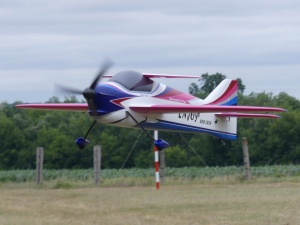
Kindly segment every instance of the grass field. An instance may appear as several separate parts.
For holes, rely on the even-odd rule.
[[[252,167],[253,178],[251,182],[243,181],[243,170],[237,167],[213,168],[184,168],[178,169],[168,168],[166,182],[156,191],[153,169],[103,170],[101,186],[97,187],[93,184],[93,170],[44,170],[44,181],[41,186],[34,183],[35,170],[0,171],[0,224],[11,225],[29,225],[52,224],[56,225],[91,224],[165,224],[188,224],[233,225],[237,224],[248,225],[252,224],[259,225],[271,224],[286,225],[300,224],[300,166],[291,166]]]
[[[34,183],[10,183],[2,184],[0,188],[0,224],[14,225],[55,224],[67,225],[72,224],[135,224],[206,224],[213,225],[218,224],[222,225],[241,224],[246,225],[250,224],[257,225],[274,224],[285,225],[300,224],[300,182],[271,182],[258,180],[250,183],[242,183],[220,180],[220,182],[210,181],[204,184],[185,182],[181,185],[168,183],[164,185],[157,191],[154,186],[112,187],[93,187],[67,188],[59,188],[50,182],[41,187],[37,187]]]

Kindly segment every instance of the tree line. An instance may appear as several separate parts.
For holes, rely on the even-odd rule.
[[[153,166],[153,141],[139,129],[120,128],[101,124],[97,124],[90,134],[88,139],[93,143],[81,151],[75,144],[75,139],[84,135],[93,121],[86,113],[70,112],[58,112],[15,109],[14,105],[22,102],[10,104],[3,102],[0,107],[0,169],[31,169],[35,168],[36,147],[41,146],[45,148],[44,167],[49,169],[74,168],[92,168],[93,156],[93,145],[102,144],[102,168],[121,168],[124,164],[125,168],[137,167],[144,168]],[[217,166],[242,165],[242,137],[247,137],[249,144],[250,159],[252,165],[294,164],[300,163],[300,101],[284,92],[274,95],[270,93],[256,93],[244,94],[245,86],[239,78],[239,105],[271,106],[285,108],[288,112],[281,114],[282,118],[274,120],[266,119],[238,119],[238,137],[237,141],[222,140],[205,134],[197,134],[159,131],[159,136],[170,143],[172,147],[166,148],[166,164],[170,167],[199,166]],[[191,84],[189,89],[192,94],[204,98],[227,76],[218,73],[213,75],[203,74],[200,82]],[[79,102],[74,96],[67,96],[63,102]],[[60,102],[59,98],[51,97],[48,102]]]

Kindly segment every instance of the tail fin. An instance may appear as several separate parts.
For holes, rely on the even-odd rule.
[[[237,105],[238,101],[237,91],[238,89],[237,80],[225,79],[207,96],[204,100],[205,104],[216,105],[227,105],[225,106]]]

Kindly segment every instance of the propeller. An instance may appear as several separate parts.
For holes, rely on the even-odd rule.
[[[113,62],[109,60],[106,60],[102,66],[101,69],[94,79],[90,86],[86,88],[82,91],[82,90],[62,85],[56,85],[57,88],[61,91],[65,93],[77,94],[81,94],[86,100],[91,111],[92,111],[92,115],[97,115],[97,109],[94,102],[94,97],[96,96],[96,92],[95,89],[97,84],[101,78],[113,64]]]

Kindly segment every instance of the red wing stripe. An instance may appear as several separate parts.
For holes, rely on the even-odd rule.
[[[130,108],[134,111],[141,113],[170,113],[191,112],[208,113],[227,112],[285,112],[286,110],[279,108],[268,107],[246,106],[216,106],[208,105],[194,106],[172,105],[155,105],[151,106],[130,106]]]
[[[64,111],[76,111],[83,112],[88,111],[88,105],[84,103],[43,103],[39,104],[21,104],[14,106],[17,108],[28,109],[45,110]]]

